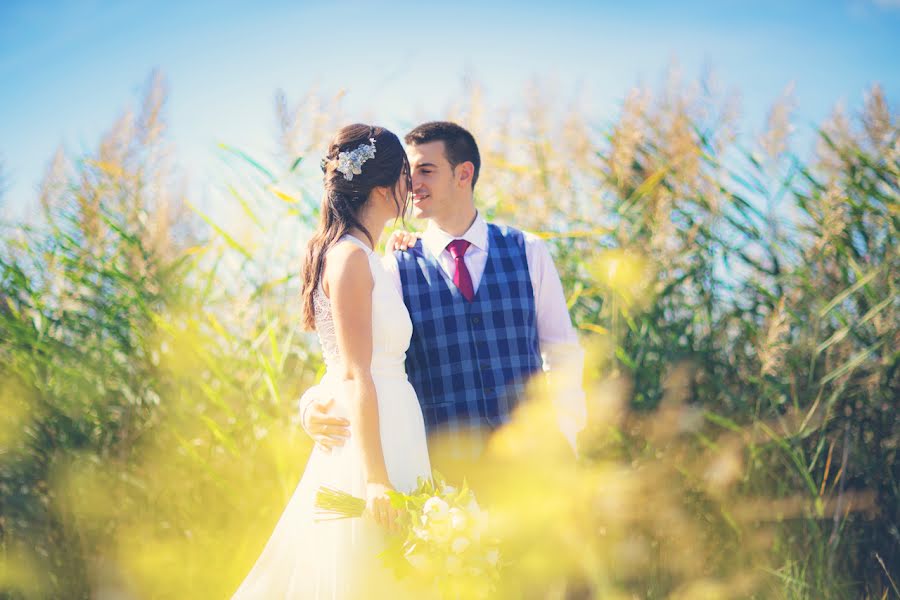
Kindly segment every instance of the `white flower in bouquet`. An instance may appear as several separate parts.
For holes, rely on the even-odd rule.
[[[442,498],[438,496],[431,496],[425,503],[422,509],[423,513],[421,520],[428,532],[428,537],[434,541],[440,543],[447,543],[452,533],[451,510],[449,504]]]
[[[451,522],[448,516],[432,517],[427,518],[427,530],[431,539],[439,544],[448,542],[453,532]]]
[[[471,544],[470,540],[465,537],[461,536],[454,539],[451,545],[451,549],[453,553],[459,554],[465,551]]]
[[[449,511],[451,526],[453,531],[457,532],[465,530],[468,524],[468,519],[465,512],[456,506]]]
[[[450,508],[447,502],[442,498],[438,496],[433,496],[424,503],[423,512],[427,515],[435,517],[440,517],[446,515]]]

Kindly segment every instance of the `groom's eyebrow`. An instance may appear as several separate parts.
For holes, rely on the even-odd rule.
[[[414,168],[418,169],[422,168],[427,167],[435,168],[437,165],[433,163],[420,163]]]

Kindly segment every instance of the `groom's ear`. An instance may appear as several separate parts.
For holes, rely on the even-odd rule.
[[[466,161],[456,165],[455,170],[456,179],[462,187],[472,187],[472,182],[474,175],[474,164],[470,161]]]

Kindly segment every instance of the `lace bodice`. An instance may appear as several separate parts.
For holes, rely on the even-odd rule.
[[[336,364],[339,360],[339,352],[331,308],[331,304],[324,292],[320,282],[313,294],[314,311],[315,319],[315,326],[325,360],[327,364]]]
[[[372,302],[372,366],[373,370],[405,373],[405,357],[412,331],[412,324],[401,296],[381,262],[380,257],[361,241],[353,236],[346,234],[338,241],[349,241],[362,247],[367,253],[374,282]],[[316,329],[327,368],[334,371],[343,363],[337,341],[331,304],[320,283],[313,295]]]

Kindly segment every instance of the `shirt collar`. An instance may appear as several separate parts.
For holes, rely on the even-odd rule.
[[[433,221],[430,220],[422,237],[423,244],[433,256],[437,257],[445,250],[447,245],[454,239],[464,239],[470,242],[470,244],[482,250],[487,251],[488,234],[487,225],[485,221],[479,212],[469,229],[461,236],[453,236],[439,228]]]

